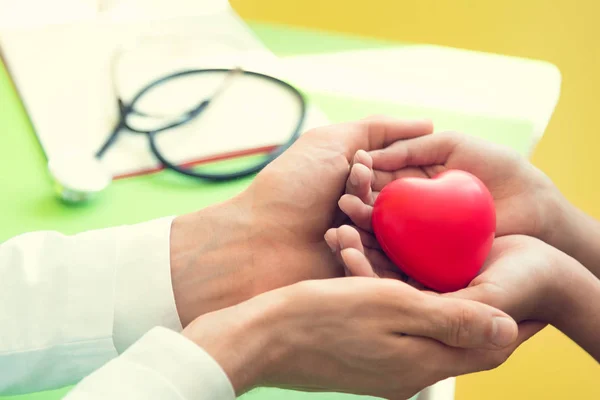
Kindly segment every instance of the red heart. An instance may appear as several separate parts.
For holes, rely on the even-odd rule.
[[[385,186],[375,201],[372,218],[373,229],[378,241],[389,258],[406,274],[429,288],[442,292],[456,291],[467,286],[479,271],[488,255],[494,239],[496,218],[493,198],[483,183],[477,177],[462,171],[450,170],[440,174],[433,179],[413,178],[400,178]]]

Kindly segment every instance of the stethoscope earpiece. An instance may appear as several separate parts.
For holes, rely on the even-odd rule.
[[[48,162],[48,170],[53,180],[57,195],[63,200],[70,203],[79,203],[87,201],[93,198],[109,186],[112,181],[112,177],[110,173],[96,157],[83,155],[78,156],[68,155],[61,155],[63,156],[51,158]]]

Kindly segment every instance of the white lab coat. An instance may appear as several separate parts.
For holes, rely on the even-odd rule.
[[[27,393],[78,384],[67,396],[68,400],[95,399],[227,400],[235,398],[234,390],[224,371],[205,351],[178,333],[181,329],[171,285],[169,243],[171,217],[141,224],[88,232],[72,236],[65,236],[55,232],[38,232],[21,235],[0,245],[0,395]]]

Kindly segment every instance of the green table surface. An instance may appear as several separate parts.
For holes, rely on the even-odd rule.
[[[252,178],[224,184],[196,182],[167,171],[145,176],[115,181],[103,195],[92,204],[79,206],[70,206],[56,200],[46,168],[46,160],[29,120],[4,66],[0,64],[0,207],[2,214],[0,228],[0,242],[23,232],[51,229],[68,234],[98,228],[139,222],[163,216],[186,213],[228,198],[244,190]],[[357,119],[375,113],[407,118],[428,117],[433,119],[437,130],[456,130],[483,137],[496,142],[509,145],[526,154],[532,133],[532,124],[526,121],[491,118],[387,103],[344,98],[330,94],[309,92],[308,99],[321,107],[333,122]],[[376,40],[270,25],[251,23],[251,27],[270,49],[281,56],[400,45]],[[259,399],[301,399],[338,400],[361,397],[340,394],[304,393],[260,388],[243,396],[244,400]],[[48,400],[61,398],[69,388],[6,398],[15,399]]]

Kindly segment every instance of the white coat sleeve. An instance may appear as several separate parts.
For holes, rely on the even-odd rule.
[[[172,218],[165,218],[146,223],[93,231],[71,236],[67,236],[54,232],[37,232],[25,234],[0,244],[0,395],[32,392],[67,386],[75,383],[115,358],[154,327],[161,326],[174,331],[181,331],[172,289],[170,271],[170,233]],[[110,379],[101,382],[118,368],[121,375],[135,374],[144,368],[149,375],[163,376],[164,385],[176,386],[158,365],[147,365],[136,355],[145,348],[162,349],[153,342],[166,343],[164,332],[145,337],[130,354],[116,360],[88,380],[94,387],[112,386]],[[223,374],[217,364],[200,349],[195,350],[203,355],[204,363],[213,373],[206,376],[219,376]],[[217,379],[223,392],[233,392],[228,380]],[[149,350],[147,354],[151,357],[159,350]],[[181,350],[183,345],[172,344],[173,348]],[[186,339],[168,330],[181,341]],[[89,392],[90,383],[81,390]]]
[[[154,328],[117,358],[113,360],[86,378],[66,396],[64,400],[106,400],[110,399],[145,400],[153,399],[168,400],[235,400],[235,394],[227,376],[214,359],[198,346],[180,334],[161,327]]]

